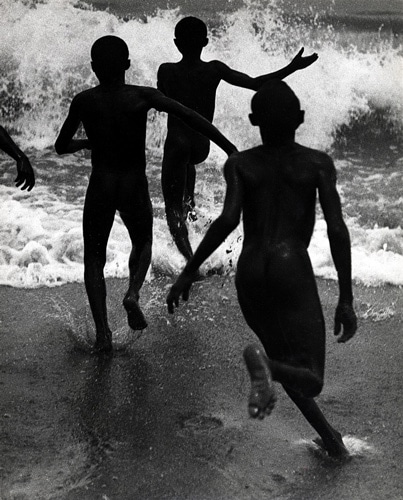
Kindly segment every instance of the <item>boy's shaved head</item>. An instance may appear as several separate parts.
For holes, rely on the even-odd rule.
[[[96,64],[97,68],[113,73],[117,71],[125,70],[129,55],[128,45],[121,38],[111,35],[107,35],[96,40],[91,49],[91,56],[92,62]]]
[[[268,126],[281,132],[291,132],[296,130],[303,120],[303,113],[300,107],[300,103],[297,97],[290,87],[284,82],[280,80],[271,80],[261,87],[257,93],[253,97],[251,102],[252,114],[251,118],[254,125]]]
[[[197,40],[204,41],[207,37],[207,27],[205,23],[201,20],[197,18],[192,16],[188,16],[180,20],[177,24],[175,28],[175,35],[176,39],[181,40],[186,40],[193,41]]]

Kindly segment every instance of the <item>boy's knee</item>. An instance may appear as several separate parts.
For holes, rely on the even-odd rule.
[[[308,387],[304,388],[303,392],[303,396],[307,398],[313,398],[318,396],[321,392],[323,388],[323,379],[320,378],[316,376],[315,375],[313,379],[310,383]]]
[[[105,266],[106,262],[106,254],[101,255],[99,252],[85,252],[84,255],[84,267],[87,268],[93,266],[101,267],[103,268]]]

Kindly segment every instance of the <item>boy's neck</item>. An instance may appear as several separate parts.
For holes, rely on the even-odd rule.
[[[201,55],[202,49],[198,50],[197,48],[197,50],[186,52],[181,52],[182,56],[181,62],[188,64],[194,64],[201,61]]]
[[[121,75],[118,75],[113,77],[107,78],[103,78],[99,79],[100,86],[104,88],[116,88],[121,86],[125,84],[125,74]]]
[[[286,134],[277,135],[269,132],[267,133],[261,130],[261,134],[263,145],[271,147],[278,147],[295,143],[295,132]]]

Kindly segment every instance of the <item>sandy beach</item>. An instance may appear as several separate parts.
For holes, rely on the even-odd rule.
[[[91,326],[83,284],[70,284],[55,288],[23,289],[0,287],[1,309],[0,342],[1,397],[0,409],[2,450],[0,454],[0,499],[193,499],[396,499],[400,498],[403,484],[400,471],[402,455],[401,409],[402,296],[400,287],[355,288],[356,308],[360,318],[360,328],[355,338],[347,345],[336,344],[331,331],[337,288],[335,281],[318,281],[328,327],[327,361],[325,387],[318,401],[331,423],[341,431],[353,456],[348,464],[340,465],[330,459],[311,442],[316,435],[278,386],[278,404],[272,415],[261,423],[248,419],[245,405],[250,383],[242,361],[242,348],[255,337],[246,326],[239,311],[232,278],[213,276],[196,285],[189,302],[173,317],[166,313],[164,298],[171,280],[166,277],[155,278],[145,285],[142,297],[150,327],[137,339],[129,336],[120,302],[126,283],[122,280],[108,280],[108,298],[114,334],[115,355],[108,360],[89,354],[85,347]]]

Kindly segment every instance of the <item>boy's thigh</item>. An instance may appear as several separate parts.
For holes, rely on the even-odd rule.
[[[142,205],[134,206],[132,210],[128,211],[119,211],[120,216],[128,231],[131,239],[134,243],[147,242],[152,242],[153,220],[151,201],[147,202]]]
[[[84,205],[83,220],[83,226],[84,242],[87,248],[90,245],[105,245],[112,227],[116,210],[116,200],[115,187],[113,183],[109,183],[100,175],[91,175],[90,181],[88,186]]]

